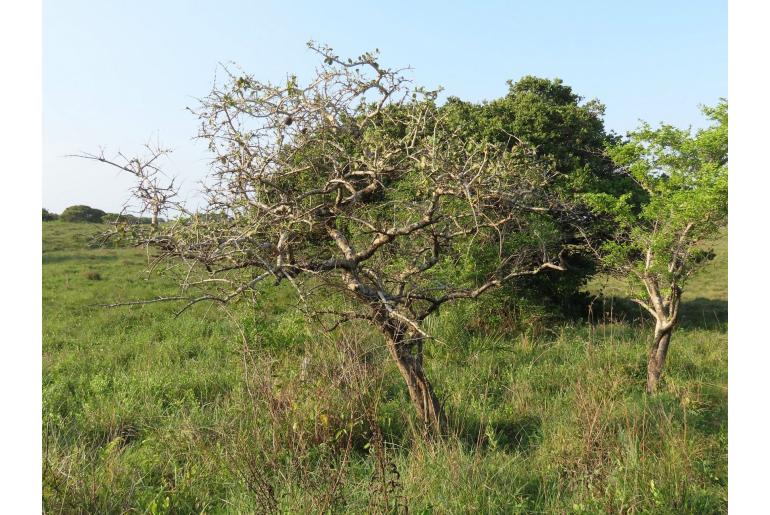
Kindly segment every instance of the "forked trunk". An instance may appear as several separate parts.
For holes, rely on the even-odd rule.
[[[645,284],[652,306],[647,308],[651,313],[656,321],[653,339],[648,356],[647,381],[646,389],[649,394],[656,393],[663,369],[669,346],[671,335],[677,324],[682,291],[680,287],[674,282],[669,293],[668,298],[664,298],[661,294],[658,282],[654,276],[646,276]],[[651,255],[648,251],[648,262]]]
[[[398,368],[407,386],[410,397],[420,419],[427,431],[434,434],[440,433],[444,426],[444,416],[439,402],[428,379],[425,374],[423,366],[423,336],[413,336],[410,331],[406,331],[403,326],[394,324],[390,321],[386,321],[381,324],[381,329],[386,338],[388,349]]]
[[[655,331],[653,341],[648,357],[647,380],[647,392],[652,394],[656,392],[665,361],[673,329],[673,325],[667,329],[662,329],[660,323],[657,323]]]
[[[443,425],[443,415],[440,404],[424,372],[421,358],[411,355],[410,351],[402,351],[403,346],[397,342],[388,342],[389,349],[406,384],[413,404],[421,421],[429,432],[440,432]]]

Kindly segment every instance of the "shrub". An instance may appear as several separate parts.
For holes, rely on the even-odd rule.
[[[75,206],[71,206],[65,209],[60,216],[61,220],[68,222],[77,222],[100,223],[102,222],[102,217],[106,214],[104,211],[84,205],[77,205]]]
[[[42,221],[53,221],[58,219],[59,215],[55,213],[50,212],[46,209],[42,207]]]

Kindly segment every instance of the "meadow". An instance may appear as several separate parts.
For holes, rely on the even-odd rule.
[[[378,335],[356,324],[325,334],[293,310],[290,289],[264,289],[254,305],[236,304],[228,312],[201,303],[174,319],[175,306],[163,303],[108,309],[97,304],[154,297],[176,291],[172,280],[146,272],[148,256],[143,249],[92,246],[88,243],[103,225],[43,222],[43,407],[43,500],[46,513],[574,513],[726,513],[727,505],[727,234],[715,244],[716,258],[685,290],[682,325],[674,334],[660,392],[654,396],[644,394],[649,322],[625,300],[619,283],[595,278],[588,288],[605,296],[597,299],[590,316],[577,320],[532,319],[504,331],[479,321],[480,313],[469,303],[445,312],[428,326],[437,341],[427,349],[426,370],[445,406],[450,423],[447,437],[431,440],[422,439],[407,392]]]

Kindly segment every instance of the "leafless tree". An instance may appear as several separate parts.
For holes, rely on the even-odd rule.
[[[163,148],[158,144],[147,143],[145,147],[146,151],[145,155],[137,157],[128,157],[120,152],[113,158],[107,158],[102,149],[98,154],[88,153],[80,154],[73,156],[105,163],[131,174],[137,179],[131,191],[133,198],[139,201],[141,213],[149,212],[151,216],[151,226],[157,230],[160,213],[171,208],[178,193],[175,187],[175,178],[167,178],[160,167],[160,161],[171,153],[171,150]]]
[[[437,92],[411,86],[402,71],[381,67],[374,52],[342,60],[328,47],[309,43],[322,60],[312,81],[302,86],[294,75],[281,84],[262,83],[246,73],[228,71],[225,85],[216,85],[197,111],[201,123],[200,137],[205,139],[212,154],[212,180],[206,189],[207,213],[181,217],[142,237],[142,242],[160,250],[158,259],[187,265],[180,295],[138,302],[186,301],[180,312],[197,302],[210,301],[227,304],[250,295],[262,280],[288,281],[297,288],[302,308],[329,330],[346,321],[365,319],[381,332],[421,420],[431,431],[442,427],[442,407],[425,373],[423,348],[431,340],[423,322],[447,303],[476,298],[510,280],[563,268],[565,245],[549,224],[551,210],[566,211],[565,205],[546,193],[555,173],[532,149],[517,141],[512,148],[460,138],[458,128],[446,122],[436,104]],[[141,161],[132,161],[135,170],[142,170]]]

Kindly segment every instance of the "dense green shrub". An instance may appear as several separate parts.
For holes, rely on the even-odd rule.
[[[67,208],[61,213],[60,217],[62,221],[71,222],[77,222],[100,223],[102,222],[102,217],[106,214],[104,211],[84,205],[75,205]]]
[[[604,107],[598,100],[585,100],[560,80],[527,76],[516,82],[508,81],[509,89],[505,96],[488,102],[479,103],[467,102],[452,96],[441,109],[466,139],[501,143],[510,146],[522,141],[535,147],[539,155],[552,164],[558,174],[558,179],[548,186],[555,197],[570,205],[578,192],[632,192],[635,196],[638,188],[626,177],[613,173],[614,165],[604,151],[606,145],[616,141],[616,136],[606,131],[603,123]],[[582,314],[588,299],[581,291],[596,269],[593,257],[584,252],[571,252],[566,255],[567,272],[541,274],[525,278],[507,287],[510,299],[524,299],[527,304],[538,304],[563,313]],[[598,227],[588,210],[571,209],[569,213],[554,208],[552,215],[554,227],[568,241],[578,242],[575,232],[576,223],[591,232],[597,232]],[[489,297],[484,302],[495,302],[503,299]],[[513,306],[520,303],[511,301],[506,304]],[[599,234],[595,241],[603,241]]]
[[[42,221],[53,221],[58,219],[59,215],[55,213],[50,212],[46,209],[42,207]]]

